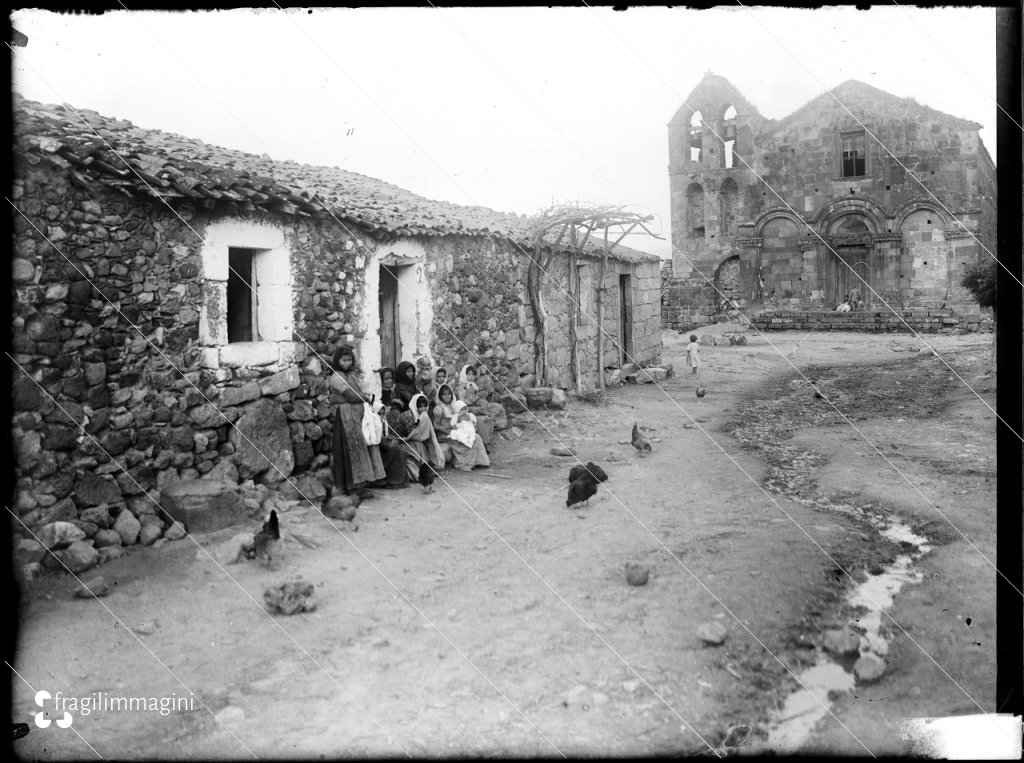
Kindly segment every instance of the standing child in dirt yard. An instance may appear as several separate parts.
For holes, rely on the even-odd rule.
[[[701,362],[700,355],[700,347],[697,341],[697,335],[690,335],[690,342],[686,348],[686,357],[688,365],[692,368],[692,374],[697,374],[699,366]]]

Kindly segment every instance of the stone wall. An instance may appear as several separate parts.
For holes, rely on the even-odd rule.
[[[383,241],[338,220],[180,205],[174,210],[159,202],[71,184],[66,173],[27,156],[18,167],[12,197],[20,213],[14,216],[12,331],[13,442],[15,451],[16,505],[20,518],[34,531],[56,520],[71,520],[89,539],[122,514],[160,525],[159,492],[179,481],[204,477],[272,483],[328,464],[332,425],[328,382],[332,354],[342,341],[363,348],[379,340],[366,316],[377,313],[376,280],[368,284],[368,271]],[[452,373],[477,356],[511,389],[533,370],[533,321],[525,290],[524,255],[509,244],[485,237],[422,237],[427,277],[438,322],[420,314],[418,321],[430,325],[430,350]],[[270,339],[227,341],[227,255],[232,247],[257,247],[272,240],[270,269],[276,298],[291,303],[289,320],[275,320]],[[651,364],[660,358],[657,262],[609,262],[605,328],[617,335],[619,274],[631,277],[634,359]],[[558,255],[542,289],[549,316],[550,383],[573,388],[569,359],[568,256]],[[580,328],[582,359],[596,357],[594,338]],[[583,360],[585,390],[596,382],[596,360]],[[280,326],[291,326],[292,335],[281,336]]]
[[[661,321],[664,328],[684,332],[714,322],[715,316],[721,314],[721,306],[722,298],[714,285],[714,275],[707,266],[695,268],[682,277],[673,276],[673,269],[670,265],[662,267]],[[742,309],[748,304],[748,300],[739,298],[738,303]]]
[[[495,375],[481,375],[496,394],[523,384],[542,383],[533,379],[535,326],[526,286],[526,255],[509,242],[471,237],[443,237],[427,244],[431,287],[434,297],[434,321],[430,345],[435,362],[446,367],[451,377],[466,363],[482,362]],[[626,262],[609,259],[604,281],[608,288],[604,310],[606,365],[619,364],[613,344],[619,342],[619,276],[629,275],[632,297],[633,357],[644,365],[658,361],[661,353],[658,261]],[[548,386],[576,389],[571,359],[570,302],[570,268],[574,263],[567,254],[554,255],[546,275],[542,275],[542,298],[548,317]],[[581,280],[583,309],[590,315],[577,318],[576,332],[583,390],[593,390],[597,383],[596,277],[600,261],[582,257],[574,264],[584,266],[587,273]]]
[[[353,341],[362,294],[362,266],[349,235],[335,224],[263,214],[256,222],[284,229],[297,283],[294,302],[296,343],[286,342],[287,352],[260,342],[225,344],[212,354],[198,339],[205,288],[199,238],[208,224],[220,217],[183,205],[174,215],[164,204],[121,196],[111,191],[84,191],[44,165],[22,164],[12,190],[16,206],[13,272],[13,439],[17,464],[17,511],[33,529],[56,519],[80,520],[80,513],[104,503],[114,517],[127,507],[136,516],[157,514],[156,492],[178,480],[208,475],[276,482],[294,471],[325,463],[330,440],[325,363],[338,341]],[[247,435],[280,471],[244,440]],[[98,527],[86,523],[87,535]]]

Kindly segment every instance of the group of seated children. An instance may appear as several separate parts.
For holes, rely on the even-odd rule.
[[[381,402],[386,408],[386,420],[393,433],[404,440],[414,456],[406,462],[411,480],[417,478],[420,461],[426,461],[437,471],[451,463],[456,469],[466,471],[490,465],[486,444],[478,426],[477,413],[486,414],[486,408],[476,381],[476,372],[472,365],[463,366],[456,385],[448,384],[446,368],[434,368],[431,358],[424,356],[415,362],[402,361],[396,371],[390,368],[379,369],[382,385]]]

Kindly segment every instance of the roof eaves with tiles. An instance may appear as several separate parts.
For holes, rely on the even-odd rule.
[[[209,204],[220,201],[292,215],[331,215],[394,236],[466,235],[505,239],[522,246],[528,240],[529,218],[476,206],[465,206],[431,200],[384,181],[334,167],[316,166],[270,158],[207,144],[202,141],[158,130],[140,128],[127,121],[106,117],[94,111],[32,102],[14,93],[14,144],[23,155],[45,160],[71,172],[87,186],[95,182],[130,193],[152,196],[170,201],[189,199]],[[608,256],[633,261],[656,257],[619,246]]]

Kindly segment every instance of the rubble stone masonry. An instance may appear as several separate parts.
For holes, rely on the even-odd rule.
[[[300,470],[326,462],[331,428],[326,390],[327,364],[337,342],[353,340],[363,289],[350,235],[334,224],[264,213],[252,222],[283,229],[297,286],[292,293],[296,342],[202,345],[199,326],[207,290],[200,253],[204,231],[213,218],[186,205],[173,212],[158,201],[141,202],[109,191],[87,192],[69,183],[64,175],[25,165],[13,189],[15,246],[13,268],[13,436],[18,472],[18,510],[30,528],[58,519],[77,519],[77,511],[105,503],[114,513],[126,506],[136,514],[157,514],[157,504],[144,494],[180,480],[216,472],[274,482]],[[248,410],[268,399],[283,413],[284,447],[275,449],[275,468],[258,454],[247,462],[239,459],[241,421]],[[274,438],[261,440],[260,451],[273,450]],[[100,479],[104,490],[81,489]]]
[[[15,204],[12,274],[13,398],[12,436],[16,461],[16,510],[33,532],[57,520],[74,522],[91,540],[106,527],[87,518],[159,515],[158,492],[179,481],[203,477],[271,483],[328,464],[332,425],[328,383],[332,354],[342,341],[359,347],[375,341],[365,317],[376,312],[377,294],[367,294],[367,270],[385,238],[328,216],[299,216],[263,211],[244,213],[180,203],[173,210],[158,200],[120,194],[106,187],[85,189],[31,155],[21,159],[12,193]],[[491,386],[497,400],[504,389],[532,383],[534,324],[525,289],[526,254],[499,237],[446,235],[421,237],[435,320],[429,328],[429,353],[453,375],[476,354],[502,381]],[[620,289],[628,296],[633,361],[649,365],[660,359],[659,264],[653,259],[608,260],[605,315],[606,365],[619,365]],[[210,242],[236,230],[240,248],[273,240],[257,285],[276,310],[273,333],[250,343],[226,340],[227,244],[218,251]],[[552,258],[551,279],[544,278],[543,296],[549,316],[550,385],[575,388],[570,362],[569,299],[572,259],[562,253]],[[576,326],[584,390],[596,385],[596,330],[586,317]],[[596,258],[580,258],[585,309],[595,316]],[[364,368],[369,387],[374,386],[373,368]],[[282,295],[292,314],[280,315]]]

